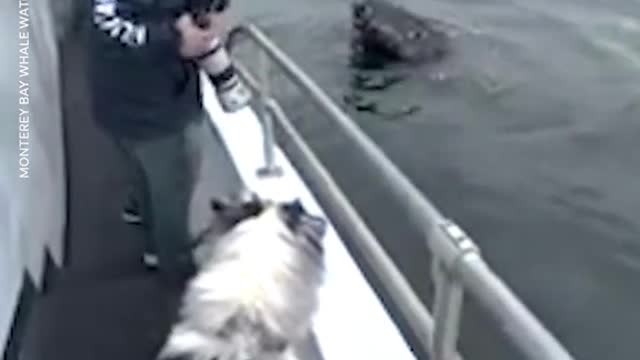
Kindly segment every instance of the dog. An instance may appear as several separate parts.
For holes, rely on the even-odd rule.
[[[324,277],[324,254],[323,239],[328,222],[324,218],[309,214],[298,200],[287,202],[274,202],[253,197],[239,201],[211,200],[211,207],[215,214],[216,224],[224,223],[231,226],[230,230],[221,233],[211,229],[204,234],[195,256],[198,272],[187,285],[183,298],[178,321],[173,327],[158,357],[162,360],[257,360],[294,358],[292,348],[310,335],[312,318],[318,307],[318,291]]]

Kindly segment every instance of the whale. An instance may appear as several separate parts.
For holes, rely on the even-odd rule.
[[[416,14],[399,5],[383,0],[359,0],[351,3],[351,20],[352,24],[351,39],[351,64],[358,68],[379,68],[391,63],[397,63],[420,64],[437,62],[443,59],[449,52],[448,38],[445,24],[437,20]]]

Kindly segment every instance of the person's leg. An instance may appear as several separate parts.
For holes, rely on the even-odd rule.
[[[185,131],[157,139],[134,142],[130,143],[133,152],[141,164],[145,184],[142,188],[142,212],[149,239],[147,250],[153,249],[157,251],[158,267],[166,279],[173,282],[181,280],[190,273],[192,267],[189,249],[190,238],[187,229],[188,210],[197,167],[190,149]]]
[[[127,163],[127,172],[129,176],[127,190],[123,204],[121,217],[127,224],[142,225],[142,205],[144,194],[142,190],[146,183],[144,176],[144,172],[139,161],[134,154],[131,143],[124,139],[112,136],[115,146],[119,151]]]
[[[144,251],[142,259],[146,266],[152,269],[158,267],[158,259],[155,245],[151,237],[148,233],[148,224],[144,224],[144,218],[149,218],[150,212],[148,205],[147,182],[145,172],[140,160],[135,153],[136,142],[112,135],[115,147],[118,149],[127,164],[128,183],[121,214],[122,220],[129,224],[140,225],[145,228]]]
[[[135,177],[141,185],[136,186],[136,196],[140,202],[145,226],[149,231],[146,251],[157,251],[160,269],[168,278],[178,280],[193,269],[190,247],[199,233],[212,222],[212,212],[209,205],[211,197],[224,197],[237,194],[244,190],[244,186],[228,153],[218,133],[211,125],[208,115],[204,113],[203,118],[189,124],[183,131],[173,135],[153,140],[134,142],[124,142],[124,146],[140,166]]]

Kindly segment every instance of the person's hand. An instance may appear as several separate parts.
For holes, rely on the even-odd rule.
[[[175,26],[180,35],[181,39],[179,51],[182,56],[186,58],[194,58],[207,52],[211,47],[212,41],[217,37],[221,35],[221,28],[218,24],[220,20],[210,14],[206,15],[208,26],[204,27],[199,27],[191,14],[185,13],[177,19]]]

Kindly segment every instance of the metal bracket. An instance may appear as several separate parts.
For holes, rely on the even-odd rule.
[[[464,230],[451,220],[446,220],[439,224],[439,228],[445,236],[446,241],[439,243],[436,241],[434,245],[436,248],[434,253],[442,262],[445,269],[455,275],[460,262],[469,256],[479,256],[480,252],[479,248],[465,232]]]

